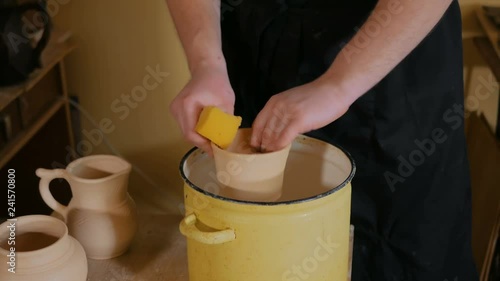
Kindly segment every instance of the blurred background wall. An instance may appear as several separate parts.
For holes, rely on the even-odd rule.
[[[110,119],[114,129],[105,134],[111,145],[128,160],[147,175],[148,180],[137,172],[132,173],[130,187],[135,197],[147,194],[149,198],[156,198],[159,207],[171,207],[169,200],[175,200],[180,202],[182,182],[179,175],[178,168],[180,159],[190,146],[183,142],[181,134],[168,111],[168,105],[189,79],[189,75],[183,52],[164,0],[132,1],[103,1],[95,0],[79,1],[56,1],[61,5],[52,8],[56,26],[70,30],[79,44],[78,48],[67,60],[68,85],[70,94],[78,96],[81,106],[97,123],[106,118]],[[86,153],[113,153],[100,138],[91,122],[82,118],[82,137],[92,141],[92,150],[85,147]],[[161,72],[154,75],[150,72]]]

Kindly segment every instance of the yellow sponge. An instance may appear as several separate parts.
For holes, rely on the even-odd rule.
[[[211,141],[223,149],[227,148],[232,142],[236,135],[238,129],[241,124],[242,118],[238,116],[234,116],[226,113],[214,106],[209,106],[204,108],[200,115],[198,122],[195,129],[198,133]]]

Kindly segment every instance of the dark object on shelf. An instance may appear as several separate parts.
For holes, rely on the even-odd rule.
[[[500,7],[484,6],[483,7],[486,15],[496,27],[497,31],[500,32]],[[497,43],[498,46],[500,46],[500,38]]]
[[[17,1],[15,0],[0,0],[0,7],[11,6],[16,5],[17,3]]]
[[[488,280],[491,281],[499,281],[500,279],[500,243],[497,239],[497,242],[496,247],[494,255],[492,259],[491,267]]]
[[[484,6],[483,9],[484,9],[486,14],[495,25],[500,29],[500,7]]]
[[[23,127],[20,110],[19,106],[17,102],[13,102],[5,107],[0,113],[0,149],[3,149],[5,145],[15,137],[21,131]]]
[[[7,1],[3,0],[0,4],[0,86],[4,86],[13,85],[25,81],[33,71],[41,66],[41,55],[49,40],[51,28],[51,22],[50,17],[43,5],[38,3],[29,3],[18,5],[12,5],[11,1]],[[26,18],[26,14],[32,15],[33,19]]]
[[[500,140],[500,98],[499,100],[497,116],[497,120],[496,135],[497,139]]]

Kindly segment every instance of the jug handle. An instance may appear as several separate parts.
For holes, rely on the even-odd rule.
[[[67,180],[66,173],[65,169],[55,169],[51,170],[40,168],[36,170],[36,175],[40,178],[39,187],[39,191],[42,197],[46,204],[56,212],[63,216],[65,221],[67,217],[68,208],[57,201],[50,192],[49,185],[52,180],[58,178],[62,178]]]
[[[220,244],[232,241],[235,239],[235,234],[234,230],[230,229],[226,229],[213,232],[206,232],[199,229],[196,225],[197,220],[196,215],[193,213],[184,218],[181,222],[179,226],[180,231],[183,235],[187,237],[195,240],[201,243],[208,244]]]

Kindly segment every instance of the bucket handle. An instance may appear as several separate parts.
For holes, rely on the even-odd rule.
[[[198,242],[211,245],[220,244],[232,241],[235,239],[235,234],[234,230],[230,229],[226,229],[213,232],[206,232],[199,229],[196,225],[197,218],[195,214],[193,213],[184,218],[180,223],[179,228],[181,233],[188,238],[193,239]]]

